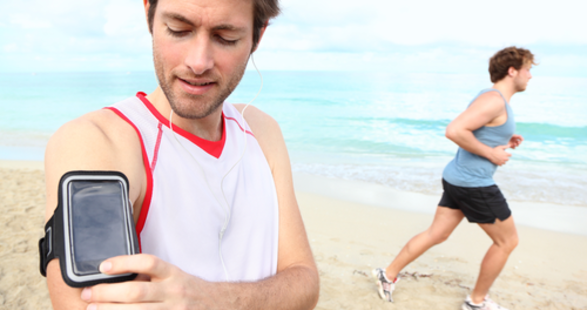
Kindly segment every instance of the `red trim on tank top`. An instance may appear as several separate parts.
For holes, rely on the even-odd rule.
[[[211,141],[203,139],[173,124],[173,131],[179,134],[190,141],[195,144],[207,153],[215,158],[219,158],[222,153],[223,148],[226,140],[226,125],[224,121],[223,121],[222,136],[221,140],[217,141]],[[136,95],[153,115],[160,122],[164,125],[169,128],[170,126],[169,120],[164,117],[153,105],[146,97],[146,94],[143,92],[138,92]],[[224,113],[222,113],[223,119],[225,118]]]
[[[134,123],[127,118],[122,112],[117,109],[113,107],[108,107],[104,108],[112,111],[129,124],[133,127],[137,134],[140,141],[143,159],[143,163],[145,170],[147,178],[147,186],[145,196],[142,204],[141,209],[137,223],[136,228],[140,251],[142,252],[140,235],[144,226],[146,219],[149,210],[152,197],[153,185],[153,179],[152,174],[149,163],[148,158],[144,144],[141,133]]]
[[[162,123],[158,123],[157,129],[158,127],[158,133],[156,142],[154,150],[153,157],[151,165],[151,170],[153,174],[154,172],[158,157],[158,154],[160,147],[162,136]]]
[[[225,119],[234,121],[237,124],[241,131],[243,131],[252,136],[255,137],[253,133],[252,132],[248,130],[244,130],[242,126],[240,124],[235,118],[224,116]]]

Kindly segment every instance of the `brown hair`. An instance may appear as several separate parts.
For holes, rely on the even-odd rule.
[[[269,19],[276,17],[280,12],[279,4],[279,0],[254,0],[253,35],[253,46],[252,51],[256,48],[260,39],[261,29],[268,24]],[[158,0],[148,0],[150,5],[148,13],[148,21],[149,29],[152,34],[154,16]]]
[[[535,65],[534,56],[529,50],[512,46],[501,50],[491,57],[489,63],[489,71],[491,79],[491,82],[495,83],[503,79],[508,73],[509,68],[513,67],[518,70],[528,63]]]

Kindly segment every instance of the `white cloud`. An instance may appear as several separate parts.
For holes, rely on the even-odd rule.
[[[24,29],[34,29],[51,28],[52,24],[48,21],[44,20],[39,20],[30,16],[26,14],[15,14],[11,16],[10,21],[11,24],[19,26]]]
[[[0,6],[0,18],[4,20],[23,20],[23,16],[28,18],[23,21],[35,21],[35,24],[48,25],[58,28],[59,32],[77,35],[95,35],[101,32],[101,24],[104,20],[104,1],[98,0],[85,0],[81,1],[65,0],[55,0],[51,1],[39,0],[25,0],[21,1],[4,1]],[[20,23],[21,28],[26,29],[26,24]]]
[[[498,0],[490,1],[449,0],[401,1],[365,0],[360,1],[342,0],[283,0],[283,14],[274,22],[275,32],[271,38],[283,42],[287,39],[275,37],[288,33],[295,36],[290,37],[297,46],[307,46],[308,50],[321,49],[328,47],[335,49],[347,49],[350,44],[354,43],[365,49],[378,48],[388,45],[414,45],[444,42],[456,42],[480,46],[496,47],[513,44],[522,45],[544,42],[563,44],[587,44],[587,20],[583,16],[587,9],[587,2],[578,0],[564,0],[555,2]]]
[[[13,56],[19,59],[23,57],[33,59],[40,55],[42,60],[49,56],[62,67],[69,67],[73,57],[78,60],[74,63],[81,63],[85,55],[91,54],[114,55],[131,54],[136,58],[141,58],[145,54],[150,54],[150,36],[147,28],[141,1],[131,0],[86,0],[82,1],[64,0],[45,1],[38,0],[6,1],[0,4],[0,20],[9,20],[9,25],[0,29],[0,34],[3,38],[4,43],[8,41],[17,45],[18,49],[4,47],[0,52],[6,53],[0,60],[0,67],[32,66],[26,63],[18,64],[9,61],[8,54],[18,54]],[[97,71],[104,69],[91,58],[85,58],[89,64],[96,64]],[[45,64],[39,61],[40,67],[56,67],[52,64]],[[150,63],[146,62],[145,67],[150,69]]]
[[[18,45],[14,43],[4,44],[3,49],[4,51],[10,53],[10,52],[14,52],[18,51]]]
[[[350,53],[332,52],[300,52],[282,51],[278,53],[260,50],[255,58],[260,70],[270,70],[318,71],[322,70],[333,71],[385,71],[399,73],[411,73],[415,72],[426,73],[439,72],[481,74],[487,73],[487,59],[491,56],[492,50],[468,50],[456,51],[452,49],[440,48],[431,48],[423,50],[414,49],[410,52],[393,53],[387,52],[354,52]]]
[[[281,0],[283,12],[268,29],[260,47],[258,61],[265,69],[312,70],[433,70],[445,72],[462,65],[461,71],[485,71],[487,59],[496,49],[510,45],[521,45],[540,50],[541,70],[550,63],[584,70],[587,59],[587,19],[582,16],[587,10],[587,2],[582,0],[560,0],[555,3],[541,0],[502,0],[486,1],[452,0],[393,1],[387,0]],[[151,42],[141,1],[135,0],[22,0],[0,2],[0,35],[2,39],[0,53],[0,70],[22,66],[32,66],[75,69],[76,66],[85,70],[111,68],[142,68],[152,69]],[[33,64],[27,64],[27,59],[41,59]],[[49,58],[53,59],[51,65],[42,62]],[[574,51],[565,47],[575,47]]]
[[[108,4],[105,8],[106,23],[104,25],[104,33],[109,36],[126,36],[130,37],[135,36],[143,36],[148,35],[144,12],[142,2],[134,0],[110,0]]]

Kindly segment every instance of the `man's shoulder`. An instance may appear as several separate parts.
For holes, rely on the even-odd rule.
[[[494,110],[495,109],[505,109],[505,102],[502,96],[496,91],[486,91],[478,96],[471,104],[470,106],[475,107]]]
[[[128,125],[117,115],[112,111],[108,109],[102,109],[85,114],[63,125],[55,134],[51,139],[59,138],[90,140],[87,142],[96,142],[94,139],[102,140],[103,139],[115,141],[120,136],[120,132],[128,131]]]
[[[262,135],[265,131],[269,131],[279,129],[279,126],[276,120],[268,114],[264,112],[260,109],[254,106],[250,105],[247,108],[246,104],[232,104],[239,113],[243,113],[243,109],[245,110],[243,115],[247,123],[251,128],[252,131],[256,136],[258,131]]]
[[[233,104],[233,105],[239,113],[242,113],[244,108],[244,118],[251,129],[268,162],[272,169],[277,166],[281,166],[284,159],[289,162],[287,151],[283,136],[279,125],[275,119],[255,106],[247,106],[244,104]]]
[[[504,104],[505,102],[502,96],[496,91],[485,91],[485,92],[481,94],[476,98],[474,102],[480,101],[495,104]]]
[[[93,166],[92,163],[107,162],[117,158],[123,159],[126,155],[134,158],[136,153],[140,154],[141,150],[135,131],[132,127],[112,111],[108,109],[101,109],[84,115],[65,124],[55,132],[55,133],[50,139],[46,149],[46,162],[58,162],[69,161],[74,166],[79,166],[75,169],[84,169],[85,165]]]

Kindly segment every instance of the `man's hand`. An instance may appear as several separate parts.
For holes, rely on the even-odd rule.
[[[89,310],[144,309],[235,309],[311,309],[316,305],[318,295],[317,276],[315,269],[301,264],[293,265],[271,277],[255,282],[208,282],[187,273],[170,263],[164,261],[152,255],[142,254],[128,256],[120,256],[108,259],[101,264],[100,271],[106,274],[139,273],[135,281],[111,284],[100,284],[83,290],[80,299],[90,304],[85,308]],[[294,281],[301,283],[310,283],[302,288],[313,285],[307,293],[300,288],[291,286]],[[302,290],[308,297],[287,300],[297,290]]]
[[[490,153],[487,157],[491,162],[498,166],[501,166],[505,164],[509,159],[512,155],[504,150],[510,147],[509,143],[508,145],[497,146],[497,147],[491,149]]]
[[[524,140],[522,136],[520,135],[514,134],[511,138],[508,144],[508,147],[514,149],[520,145],[523,141]]]
[[[81,299],[91,304],[86,308],[90,310],[127,309],[131,305],[136,306],[141,303],[140,309],[209,309],[214,308],[214,302],[207,292],[214,284],[195,277],[184,272],[175,266],[152,255],[138,254],[138,255],[114,257],[103,262],[100,267],[101,272],[109,275],[127,273],[139,273],[139,279],[134,281],[112,284],[102,284],[89,288],[82,290]]]

